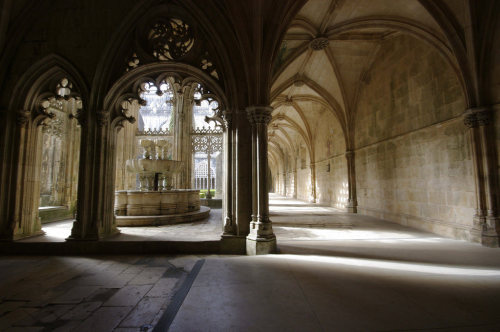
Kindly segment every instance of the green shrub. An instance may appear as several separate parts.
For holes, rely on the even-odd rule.
[[[203,198],[205,198],[207,193],[207,189],[200,189],[200,197]],[[215,191],[216,191],[215,189],[211,189],[210,192],[213,198],[215,195]],[[201,196],[202,195],[203,193],[203,196]]]

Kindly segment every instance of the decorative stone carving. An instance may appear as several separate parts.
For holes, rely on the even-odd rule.
[[[155,23],[152,27],[149,33],[148,38],[153,51],[153,56],[160,60],[166,61],[179,59],[188,53],[192,48],[194,44],[194,35],[191,27],[180,19],[172,18]]]
[[[247,110],[247,115],[249,120],[252,125],[257,124],[263,124],[267,125],[271,120],[272,118],[271,114],[273,109],[271,108],[273,107],[248,107]]]
[[[327,38],[323,37],[317,37],[310,42],[309,46],[312,50],[317,51],[323,50],[324,49],[328,46],[329,42],[329,41]]]
[[[129,123],[133,123],[136,121],[135,117],[129,115],[128,113],[130,110],[134,101],[137,101],[137,99],[131,98],[127,98],[120,103],[120,108],[119,113],[121,118],[122,118],[117,125],[123,127],[123,122],[128,121]]]
[[[40,120],[37,124],[38,126],[44,124],[46,120],[55,118],[55,114],[47,110],[49,109],[51,105],[51,101],[48,99],[44,99],[40,102],[40,106],[38,110],[37,115],[38,116]]]
[[[154,130],[149,129],[144,131],[137,130],[136,135],[137,136],[173,136],[173,133],[168,129],[164,130],[152,129]]]
[[[464,115],[464,123],[467,127],[472,128],[488,125],[491,120],[490,110],[486,108],[471,108],[466,111]]]
[[[192,139],[192,152],[201,152],[211,154],[218,151],[222,151],[223,142],[222,135],[222,131],[216,129],[212,129],[203,127],[202,129],[198,128],[191,133]]]
[[[212,60],[211,61],[209,57],[207,52],[201,59],[201,63],[200,68],[210,74],[210,75],[218,80],[219,78],[216,68]]]
[[[128,71],[134,69],[138,67],[140,63],[140,59],[138,57],[136,53],[133,53],[131,57],[129,59],[127,63],[127,67],[126,71]]]
[[[72,83],[66,78],[63,78],[58,84],[56,88],[56,91],[57,95],[66,99],[70,96],[72,87]]]

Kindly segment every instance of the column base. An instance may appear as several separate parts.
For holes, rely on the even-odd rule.
[[[221,235],[220,254],[227,254],[246,255],[246,237],[242,236],[230,235]]]
[[[357,213],[357,202],[355,201],[350,201],[345,205],[345,209],[347,213]]]
[[[76,234],[72,233],[69,237],[64,240],[69,241],[97,241],[105,239],[111,237],[119,235],[121,233],[119,229],[115,226],[113,226],[111,231],[104,233],[104,232],[99,234],[91,233],[86,234],[83,236],[79,235],[81,234]]]
[[[481,235],[481,243],[483,246],[496,248],[500,247],[500,219],[496,216],[492,214],[490,216],[490,210],[488,215],[485,219],[486,222],[484,226],[483,231]]]
[[[246,255],[261,255],[272,254],[277,253],[277,244],[276,237],[274,236],[267,238],[255,238],[250,235],[246,238]]]
[[[484,231],[481,235],[481,244],[484,246],[494,248],[499,248],[500,246],[500,235],[498,232],[490,230],[491,231]]]
[[[13,235],[12,240],[17,240],[29,238],[39,236],[47,234],[43,230],[39,230],[29,234],[20,233],[16,234]]]
[[[481,244],[484,246],[494,248],[499,248],[500,246],[500,235],[496,234],[485,234],[483,233],[481,237]]]
[[[347,213],[357,213],[357,207],[355,206],[346,206],[345,209]]]

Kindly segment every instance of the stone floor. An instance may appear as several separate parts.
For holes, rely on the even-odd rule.
[[[281,254],[262,256],[161,256],[15,257],[9,256],[0,258],[0,331],[151,331],[155,325],[174,331],[468,331],[500,331],[500,249],[486,248],[476,244],[444,238],[370,217],[342,213],[327,207],[322,207],[271,195],[271,215]],[[198,274],[193,273],[195,262],[202,267]],[[165,325],[165,317],[173,313],[172,319]],[[155,234],[145,230],[144,237]],[[185,296],[179,297],[184,289],[188,290]],[[190,279],[193,286],[185,288]]]
[[[119,227],[120,234],[107,239],[107,241],[200,241],[219,240],[222,232],[222,220],[221,209],[211,209],[209,218],[203,220],[172,225],[140,227]],[[46,234],[39,236],[21,240],[18,242],[64,242],[66,238],[70,235],[73,220],[68,220],[43,224],[42,229]]]

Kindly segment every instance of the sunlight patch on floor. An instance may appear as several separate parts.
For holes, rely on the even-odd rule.
[[[339,265],[372,269],[380,269],[415,273],[462,276],[469,276],[500,277],[500,269],[488,269],[465,267],[446,266],[433,264],[407,263],[379,260],[338,257],[322,256],[313,256],[295,255],[283,254],[283,255],[272,256],[278,259],[283,259],[293,261],[297,261],[318,263],[335,265]]]

